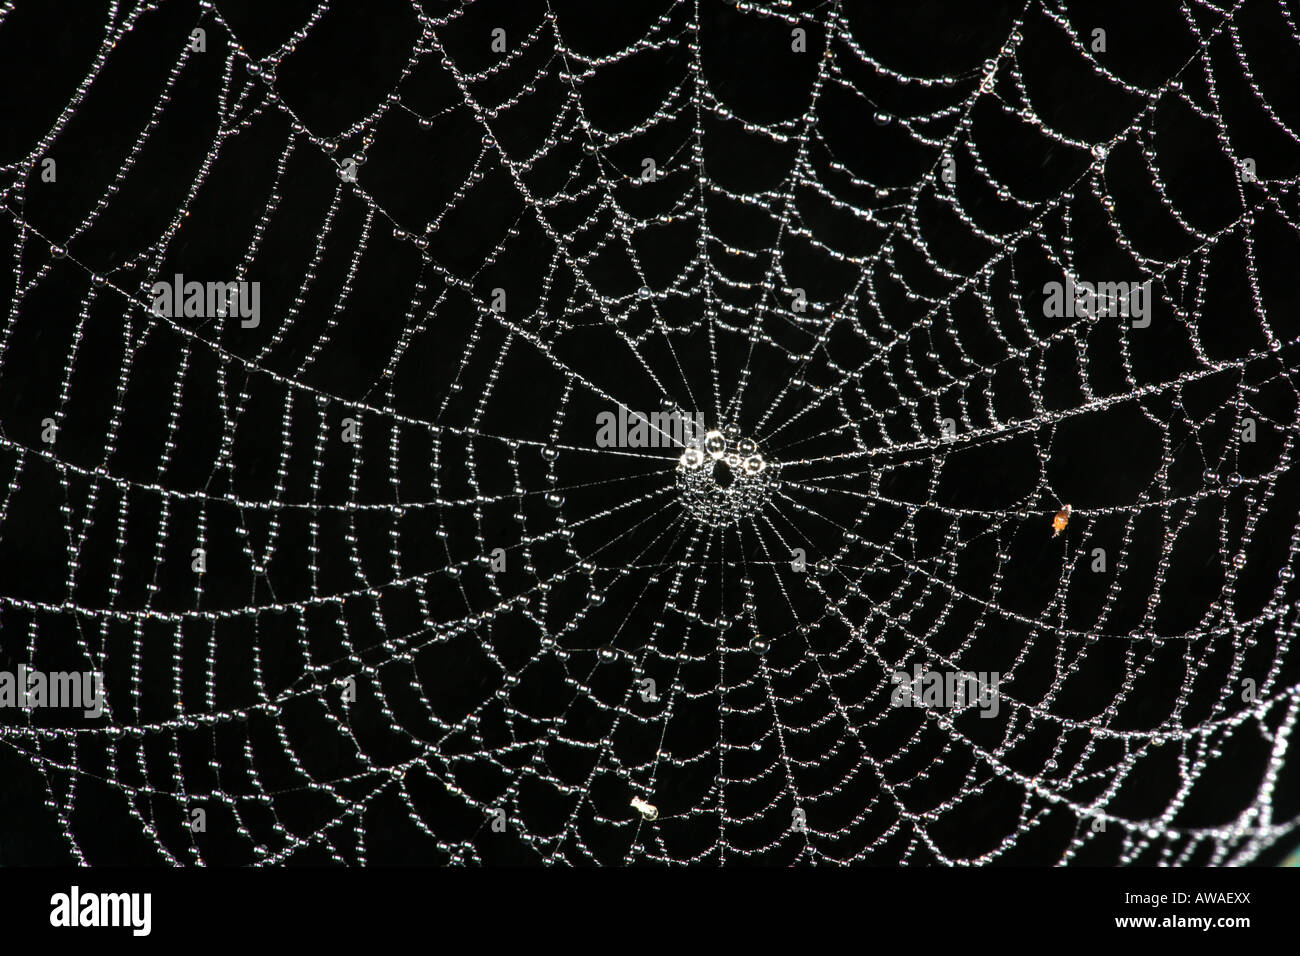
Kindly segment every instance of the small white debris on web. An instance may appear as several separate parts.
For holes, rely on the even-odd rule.
[[[658,811],[657,807],[649,803],[641,797],[637,796],[631,799],[631,806],[640,812],[643,818],[649,821],[653,821],[657,819],[658,815]]]

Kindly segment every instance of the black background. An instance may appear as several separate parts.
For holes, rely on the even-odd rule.
[[[44,803],[51,785],[61,797],[70,776],[58,764],[73,762],[79,794],[70,829],[89,863],[155,863],[163,860],[143,834],[138,813],[180,861],[243,864],[279,854],[285,833],[317,832],[335,811],[320,792],[304,787],[260,710],[254,666],[269,693],[301,692],[278,717],[316,778],[351,799],[373,791],[382,768],[418,755],[414,741],[435,735],[403,687],[406,676],[383,683],[396,734],[367,679],[347,721],[370,769],[325,715],[344,713],[325,682],[416,649],[415,679],[446,720],[492,699],[503,670],[482,649],[517,667],[537,652],[539,635],[514,613],[459,636],[429,628],[411,587],[277,614],[310,594],[309,533],[301,511],[277,529],[277,547],[264,575],[253,574],[241,548],[266,543],[269,513],[195,498],[174,502],[163,562],[155,564],[158,499],[131,495],[124,547],[116,519],[123,497],[102,481],[75,588],[67,594],[67,541],[60,505],[71,505],[75,529],[96,482],[57,463],[91,470],[104,464],[125,328],[141,336],[149,323],[139,283],[182,274],[227,277],[274,192],[281,194],[249,276],[262,282],[261,327],[189,321],[190,337],[162,324],[137,346],[120,429],[105,467],[119,479],[247,500],[382,503],[463,499],[473,460],[488,505],[322,515],[321,594],[356,590],[358,561],[376,583],[393,577],[389,548],[397,540],[404,576],[432,574],[423,598],[439,623],[478,613],[496,602],[482,572],[454,582],[437,572],[557,520],[540,495],[552,487],[538,449],[555,427],[566,450],[591,446],[593,414],[609,403],[578,393],[561,424],[553,421],[564,383],[555,366],[490,320],[479,304],[508,288],[512,331],[529,331],[556,357],[631,408],[656,409],[666,394],[681,404],[707,404],[712,362],[729,393],[750,353],[746,330],[759,325],[739,419],[751,427],[773,406],[779,422],[809,403],[792,376],[824,387],[872,357],[872,341],[902,340],[892,368],[916,364],[915,387],[867,378],[850,414],[819,408],[772,442],[773,458],[825,458],[854,448],[846,423],[869,445],[932,438],[952,406],[929,406],[916,397],[943,380],[923,362],[930,349],[955,368],[945,324],[969,344],[990,321],[967,297],[923,335],[917,320],[929,309],[880,270],[882,314],[837,323],[825,350],[814,350],[815,325],[790,313],[787,289],[733,290],[715,307],[721,342],[711,347],[701,318],[709,308],[696,273],[658,315],[673,329],[675,355],[656,334],[644,346],[659,381],[647,375],[563,270],[550,287],[554,245],[489,146],[482,177],[428,237],[427,257],[393,228],[415,233],[463,186],[484,146],[482,129],[433,53],[406,78],[400,68],[420,33],[409,6],[395,2],[340,5],[278,66],[274,87],[304,127],[282,173],[276,172],[292,130],[287,113],[271,106],[237,61],[238,82],[255,86],[241,110],[249,124],[224,147],[160,267],[148,276],[134,257],[168,228],[216,135],[215,96],[230,34],[256,59],[289,37],[310,4],[164,3],[127,36],[48,153],[60,162],[56,184],[42,184],[30,166],[7,169],[5,235],[15,238],[18,216],[34,230],[21,254],[26,277],[106,194],[195,26],[206,28],[208,50],[181,74],[153,134],[95,225],[23,300],[0,367],[0,428],[14,445],[42,451],[40,421],[57,408],[73,341],[74,382],[52,458],[29,455],[0,537],[0,594],[53,605],[178,612],[195,607],[188,559],[201,509],[211,570],[204,576],[204,609],[267,608],[216,626],[185,625],[180,653],[187,718],[203,714],[209,641],[219,646],[213,724],[41,747],[51,765],[37,772],[28,741],[0,747],[0,864],[71,862],[63,825]],[[1011,555],[1000,598],[1008,608],[1042,608],[1065,551],[1044,532],[1060,502],[1086,511],[1133,502],[1149,482],[1161,448],[1135,402],[980,446],[944,465],[933,450],[918,452],[919,469],[888,469],[881,495],[920,506],[863,512],[860,501],[842,494],[805,499],[872,542],[887,541],[910,516],[915,559],[943,563],[949,521],[926,513],[927,478],[942,466],[939,504],[1005,511],[1006,518],[960,525],[964,557],[987,569],[1000,545]],[[1235,468],[1246,487],[1212,499],[1179,543],[1155,614],[1143,623],[1151,587],[1122,588],[1108,630],[1177,634],[1225,609],[1257,615],[1286,566],[1297,501],[1294,474],[1276,478],[1273,502],[1250,544],[1250,561],[1225,596],[1217,508],[1240,540],[1243,491],[1281,460],[1282,437],[1294,422],[1295,237],[1277,215],[1259,215],[1253,238],[1268,324],[1287,346],[1246,366],[1257,413],[1275,423],[1255,447],[1234,446],[1232,374],[1186,390],[1184,401],[1207,419],[1196,443],[1181,426],[1170,429],[1172,494],[1225,482]],[[596,697],[613,700],[643,673],[671,683],[662,656],[683,653],[705,659],[684,681],[695,693],[707,690],[719,641],[739,653],[751,639],[739,620],[719,638],[668,610],[667,577],[616,576],[648,544],[595,515],[672,481],[673,457],[616,457],[566,451],[555,465],[574,550],[539,548],[534,562],[543,577],[568,570],[551,599],[549,621],[563,621],[605,589],[606,601],[576,630],[559,636],[509,700],[532,717],[573,696],[566,672]],[[904,117],[964,100],[1022,8],[1014,3],[844,4],[854,39],[873,56],[906,75],[955,77],[952,87],[902,86],[862,65],[845,66],[866,102],[828,89],[816,112],[823,171],[831,158],[891,190],[885,198],[840,183],[839,196],[873,210],[886,228],[869,228],[814,196],[798,198],[801,217],[820,240],[866,255],[907,209],[898,202],[935,164],[896,124],[875,124],[867,105]],[[104,11],[96,4],[23,3],[0,25],[0,163],[17,163],[51,127],[103,36]],[[127,729],[175,718],[173,651],[178,627],[167,619],[100,627],[98,618],[12,607],[0,617],[0,663],[23,661],[34,621],[50,670],[75,659],[78,639],[104,654],[111,699],[135,702],[116,722]],[[789,25],[700,0],[699,40],[710,88],[721,101],[756,123],[801,115],[824,42],[811,4],[807,55],[789,52]],[[408,782],[418,813],[437,841],[411,824],[395,787],[381,788],[365,813],[364,859],[369,863],[539,862],[547,855],[511,834],[502,839],[420,773]],[[1037,112],[1086,142],[1122,130],[1137,99],[1107,88],[1032,4],[1023,26],[1021,65]],[[1178,75],[1204,101],[1195,47],[1175,4],[1090,3],[1069,8],[1078,28],[1109,31],[1108,67],[1144,88]],[[1187,220],[1220,229],[1238,215],[1235,178],[1213,130],[1178,104],[1157,106],[1153,129],[1168,197]],[[846,632],[821,621],[822,598],[802,591],[790,610],[767,600],[784,572],[751,536],[740,539],[745,562],[690,569],[704,584],[704,600],[732,615],[752,563],[772,667],[795,667],[808,646],[824,652],[847,644]],[[600,150],[619,202],[638,217],[669,211],[695,184],[688,96],[651,132]],[[978,152],[1027,201],[1059,195],[1088,171],[1091,156],[1015,127],[982,102],[971,114]],[[1103,393],[1166,382],[1198,366],[1177,319],[1157,304],[1151,328],[1128,336],[1132,373],[1120,361],[1117,325],[1090,332],[1094,385]],[[584,106],[596,125],[613,129],[646,115],[688,73],[684,45],[599,72],[583,86]],[[1241,238],[1229,238],[1211,256],[1211,295],[1196,322],[1201,337],[1220,361],[1265,349],[1247,282]],[[1300,170],[1300,152],[1259,111],[1225,34],[1212,45],[1217,92],[1240,152],[1283,181]],[[1125,237],[1153,258],[1189,255],[1190,245],[1152,199],[1151,178],[1130,140],[1107,160]],[[935,594],[913,585],[877,548],[853,548],[828,586],[838,598],[853,581],[846,615],[862,621],[873,601],[926,622],[940,612]],[[1236,15],[1257,78],[1272,109],[1300,127],[1294,45],[1271,4],[1249,2]],[[308,370],[301,364],[327,328],[367,207],[335,175],[335,163],[362,148],[345,130],[400,85],[401,103],[375,124],[358,185],[383,208],[347,307]],[[695,814],[715,774],[709,764],[664,772],[656,783],[664,843],[674,859],[707,852],[717,835],[716,817]],[[705,168],[710,179],[736,190],[768,188],[791,170],[793,147],[742,137],[725,123],[706,128]],[[1181,819],[1184,826],[1216,826],[1253,798],[1267,744],[1241,733]],[[667,4],[553,3],[570,46],[607,52],[644,35]],[[625,861],[636,828],[620,774],[597,774],[580,828],[587,854],[568,850],[568,863]],[[545,4],[479,3],[439,36],[462,72],[488,69],[498,59],[485,39],[495,25],[515,39],[539,24]],[[952,856],[983,854],[1014,829],[1022,792],[994,780],[957,815],[935,823]],[[794,863],[788,800],[759,788],[731,795],[733,813],[766,811],[727,840],[756,853],[729,862]],[[785,273],[815,301],[813,321],[852,304],[853,269],[788,236],[782,242]],[[1149,670],[1112,727],[1151,730],[1167,716],[1184,667],[1178,640],[1146,652]],[[1074,247],[1083,273],[1129,275],[1132,265],[1084,187],[1073,212]],[[508,112],[493,130],[507,156],[527,155],[539,146],[565,92],[553,69],[537,84],[535,107]],[[929,248],[952,271],[969,275],[989,256],[949,211],[924,199],[916,205]],[[1030,701],[1050,683],[1056,646],[1010,628],[975,654],[990,670],[1030,645],[1015,692]],[[694,223],[664,226],[636,239],[647,285],[662,290],[692,255]],[[966,768],[933,731],[916,740],[904,769],[946,768],[915,783],[917,803],[939,802],[958,788]],[[1095,673],[1057,704],[1085,720],[1115,696],[1129,642],[1096,648]],[[775,222],[750,207],[710,202],[709,228],[723,243],[765,252],[776,242]],[[517,502],[509,458],[499,444],[446,435],[438,450],[425,423],[469,425],[497,356],[506,356],[479,429],[521,441],[519,480],[528,492]],[[965,161],[958,167],[962,209],[987,229],[1023,229],[1025,213],[999,199]],[[1138,818],[1161,811],[1178,773],[1172,752],[1151,766],[1111,810]],[[209,831],[193,842],[167,771],[171,751],[180,753],[191,793],[237,796],[239,815],[209,800]],[[1055,863],[1079,824],[1052,812],[999,862]],[[505,792],[511,768],[528,762],[435,762],[437,778],[454,780],[482,802]],[[333,429],[349,414],[362,422],[364,461],[353,488],[350,449],[330,444],[318,491],[312,490],[318,408]],[[708,750],[719,734],[716,697],[674,717],[671,751],[688,755]],[[533,174],[534,187],[596,182],[579,137],[559,145]],[[826,802],[834,826],[844,825],[870,801],[870,782],[830,762],[819,783],[845,790]],[[508,98],[554,52],[546,37],[478,90],[484,103]],[[1043,400],[1050,409],[1076,405],[1072,349],[1053,348],[1044,359]],[[215,382],[249,390],[228,468],[218,465],[221,432]],[[603,296],[627,296],[641,284],[624,255],[598,256],[585,271]],[[518,798],[527,830],[546,831],[571,805],[539,786]],[[300,316],[283,322],[303,278],[329,204],[338,195],[333,242],[327,241]],[[1153,513],[1139,521],[1126,560],[1149,572],[1159,561],[1161,524]],[[1042,282],[1056,277],[1031,248],[1015,255],[1028,322]],[[1270,626],[1247,662],[1256,677],[1282,657],[1280,685],[1295,683],[1295,651],[1278,652]],[[416,281],[425,305],[448,293],[392,371]],[[851,860],[889,826],[888,814],[868,819],[825,849]],[[178,367],[189,348],[176,450],[157,478]],[[924,295],[951,289],[910,251],[894,269]],[[1004,420],[1032,415],[1026,390],[1013,381],[990,383]],[[1120,548],[1122,523],[1112,515],[1072,522],[1072,533]],[[1031,733],[1014,755],[1029,775],[1051,754],[1051,730]],[[672,173],[648,188],[625,183],[645,155],[668,156]],[[1300,789],[1292,762],[1274,794],[1275,817],[1295,816]],[[885,721],[871,735],[872,752],[889,755],[917,729]],[[1036,475],[1035,450],[1049,445],[1048,475],[1055,495],[1016,500]],[[564,727],[576,739],[600,739],[605,716],[580,707]],[[1109,865],[1118,859],[1119,833],[1091,842],[1074,862]],[[905,668],[923,659],[875,619],[883,653]],[[661,728],[654,725],[617,743],[632,761],[652,756]],[[278,476],[286,400],[293,391],[293,458]],[[807,524],[812,554],[844,547],[840,532]],[[764,737],[762,716],[727,718],[736,742]],[[1090,609],[1106,585],[1085,575],[1069,599]],[[871,476],[805,471],[827,487],[861,487]],[[495,584],[508,596],[532,586],[519,561]],[[765,261],[718,265],[728,276],[761,283]],[[679,542],[638,558],[666,569],[687,557]],[[886,839],[864,862],[897,862],[906,834]],[[955,614],[932,641],[942,652],[966,636]],[[754,774],[773,762],[773,743],[733,765]],[[509,722],[489,703],[481,732],[490,742]],[[92,273],[109,277],[77,332]],[[646,309],[633,309],[622,325],[636,335],[652,328]],[[470,734],[443,741],[448,754],[484,750]],[[993,277],[988,302],[1011,305],[1005,272]],[[1206,688],[1223,681],[1229,657],[1211,654]],[[105,778],[161,791],[132,802]],[[290,853],[292,863],[329,863],[318,845]],[[832,721],[812,749],[828,753],[843,733]],[[337,839],[343,860],[360,858],[350,826]],[[387,442],[395,429],[403,441],[400,467],[391,470]],[[684,34],[690,5],[671,14],[664,29]],[[1294,188],[1274,185],[1280,208],[1294,215]],[[758,663],[740,653],[726,657],[735,675]],[[620,660],[602,669],[596,651],[612,643]],[[1215,695],[1189,705],[1188,720],[1203,718]],[[1018,346],[1029,340],[1003,315],[1000,326]],[[663,502],[639,505],[633,520],[650,519]],[[570,231],[589,213],[558,213]],[[1168,394],[1149,408],[1168,422]],[[11,446],[0,452],[0,471],[17,461]]]

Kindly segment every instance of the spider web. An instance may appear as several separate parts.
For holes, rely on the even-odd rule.
[[[1300,34],[1289,3],[1157,3],[1141,14],[1105,4],[911,5],[886,14],[839,2],[393,3],[103,5],[98,18],[41,4],[0,4],[10,90],[0,187],[12,249],[0,335],[0,645],[7,665],[103,671],[107,713],[98,721],[41,710],[0,716],[5,768],[33,792],[52,857],[101,862],[989,863],[1240,864],[1265,859],[1300,823],[1291,739],[1300,702],[1296,648],[1295,293],[1300,118],[1286,97]],[[602,447],[598,416],[619,409],[695,414],[763,468],[726,481],[679,446]],[[150,289],[173,278],[261,283],[261,323],[155,314]],[[894,672],[1000,674],[998,711],[891,706]],[[1045,282],[1151,281],[1150,326],[1108,313],[1046,317]]]

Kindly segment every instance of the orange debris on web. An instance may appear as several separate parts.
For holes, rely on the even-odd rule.
[[[1061,532],[1065,530],[1068,524],[1071,512],[1071,505],[1065,504],[1055,515],[1052,522],[1053,533],[1053,537],[1058,536]]]

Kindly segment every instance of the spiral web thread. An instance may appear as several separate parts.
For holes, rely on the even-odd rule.
[[[429,862],[531,862],[1250,863],[1297,828],[1290,743],[1300,701],[1295,645],[1294,334],[1273,302],[1262,247],[1295,241],[1298,135],[1274,96],[1285,79],[1251,48],[1261,31],[1295,50],[1300,34],[1288,3],[1168,4],[1171,64],[1158,79],[1127,80],[1065,4],[1031,2],[1004,23],[988,61],[947,73],[911,76],[873,54],[873,25],[850,5],[665,0],[625,14],[638,33],[597,53],[571,38],[583,28],[559,3],[395,5],[385,13],[412,36],[355,123],[320,129],[282,80],[343,7],[323,2],[255,56],[221,3],[199,3],[147,53],[168,67],[79,222],[43,219],[40,174],[119,61],[147,54],[132,38],[178,6],[108,3],[93,53],[47,125],[0,169],[13,260],[0,339],[0,391],[31,385],[21,351],[51,286],[78,298],[71,334],[41,341],[57,372],[22,417],[6,401],[0,537],[22,549],[32,488],[47,487],[59,573],[0,582],[0,638],[7,661],[106,673],[107,716],[99,723],[34,712],[0,722],[0,742],[30,763],[73,859],[94,864],[117,858],[94,834],[112,816],[159,862],[328,860],[366,864],[381,833],[408,834],[412,854]],[[594,414],[619,407],[688,410],[762,449],[769,470],[743,511],[706,516],[683,495],[681,449],[597,447]],[[161,228],[141,237],[121,225],[120,208],[180,102],[206,104],[206,137]],[[243,244],[221,275],[183,264],[185,239],[218,228],[213,180],[257,136],[274,143],[275,163],[247,167],[252,216],[233,216]],[[262,327],[151,314],[149,287],[181,270],[189,277],[263,281]],[[713,72],[728,29],[768,43],[758,68],[789,56],[801,106],[769,122],[727,102],[744,84]],[[1001,712],[890,707],[891,673],[913,667],[1001,673]],[[1042,317],[1041,283],[1066,278],[1153,281],[1150,328],[1114,316]],[[431,211],[418,219],[378,157],[392,141],[421,154],[452,141],[474,145]],[[1045,50],[1119,102],[1103,138],[1081,138],[1032,75]],[[649,62],[635,121],[601,124],[602,95]],[[383,341],[362,389],[322,370],[363,338]],[[267,237],[310,208],[294,227],[310,248],[281,273],[268,272]],[[160,389],[152,446],[128,442],[137,388]],[[1134,460],[1142,481],[1081,482],[1080,459]],[[398,307],[356,301],[354,286],[388,268]],[[914,158],[907,181],[872,176],[873,151]],[[446,233],[478,221],[492,242],[460,258]],[[1258,178],[1242,177],[1237,117],[1257,146]],[[186,448],[194,407],[215,422],[216,441]],[[1001,136],[1026,144],[1020,169],[987,144]],[[1147,243],[1131,221],[1157,219],[1176,238]],[[101,403],[84,396],[86,368],[112,383]],[[22,4],[0,5],[0,32],[22,29]],[[1063,185],[1041,192],[1040,154]],[[494,23],[506,23],[507,51],[491,51]],[[1053,538],[1052,517],[1069,502],[1068,526]],[[739,154],[775,175],[747,178]],[[93,439],[71,419],[99,414]],[[1198,150],[1192,171],[1171,153]]]

